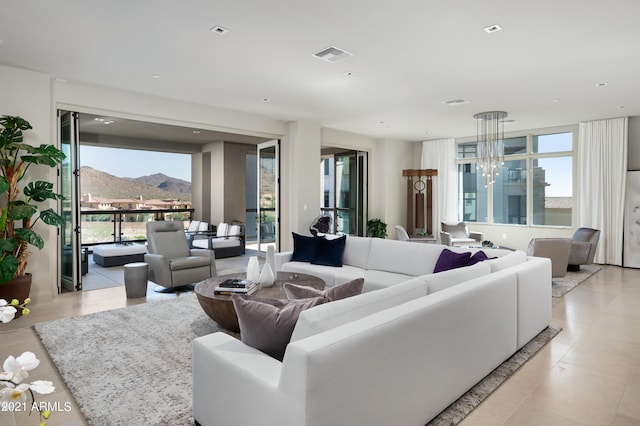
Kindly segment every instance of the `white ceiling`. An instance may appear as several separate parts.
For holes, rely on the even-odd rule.
[[[404,0],[371,2],[366,0],[244,0],[110,0],[3,0],[0,15],[0,63],[50,73],[54,78],[91,83],[258,114],[285,121],[314,120],[327,127],[379,137],[414,141],[475,134],[474,113],[490,110],[505,110],[515,122],[508,125],[506,131],[565,125],[593,119],[640,115],[640,0],[439,0]],[[313,52],[335,45],[355,55],[333,64],[313,57]],[[470,103],[447,107],[443,102],[461,98]],[[504,29],[488,35],[482,28],[498,24]],[[224,36],[208,30],[216,24],[229,30]]]

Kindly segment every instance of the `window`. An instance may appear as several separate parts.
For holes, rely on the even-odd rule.
[[[458,143],[458,191],[459,219],[468,222],[482,222],[500,224],[550,226],[572,226],[573,186],[573,131],[562,131],[518,136],[505,139],[505,160],[494,183],[488,186],[477,168],[477,145],[475,141]]]

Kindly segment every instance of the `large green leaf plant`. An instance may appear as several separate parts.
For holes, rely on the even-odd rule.
[[[21,117],[4,115],[0,119],[0,205],[2,209],[0,213],[0,286],[13,278],[25,274],[29,255],[28,246],[32,245],[41,250],[44,246],[44,240],[33,228],[39,220],[48,225],[61,226],[63,218],[51,208],[39,210],[39,203],[63,198],[55,192],[53,183],[39,180],[29,182],[27,172],[31,166],[41,166],[56,167],[64,160],[65,154],[53,145],[42,144],[38,147],[24,143],[23,131],[32,129],[30,123]]]

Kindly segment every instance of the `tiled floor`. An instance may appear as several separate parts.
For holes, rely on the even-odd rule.
[[[493,425],[591,425],[640,426],[640,270],[606,266],[602,270],[561,299],[553,299],[553,324],[563,327],[563,331],[464,420],[462,426]],[[171,298],[176,295],[156,293],[150,288],[146,299],[126,299],[123,286],[63,295],[46,305],[33,304],[31,315],[8,324],[0,325],[0,357],[2,361],[9,354],[17,355],[26,350],[34,351],[43,362],[35,371],[31,379],[53,379],[58,387],[57,392],[41,400],[58,403],[61,409],[53,413],[48,425],[80,425],[84,423],[74,402],[30,327],[34,323],[58,318],[85,314],[145,302],[145,300]],[[38,418],[22,413],[16,416],[16,425],[38,425]],[[219,263],[219,269],[232,269],[246,265],[247,258],[236,258],[236,265],[227,266]],[[10,419],[6,413],[0,413],[0,425],[13,424],[13,415]],[[66,413],[64,403],[72,404]]]

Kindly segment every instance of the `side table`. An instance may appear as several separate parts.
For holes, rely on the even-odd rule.
[[[146,296],[147,291],[148,273],[148,264],[145,262],[136,262],[132,263],[124,264],[124,275],[125,287],[127,298],[137,298]]]

